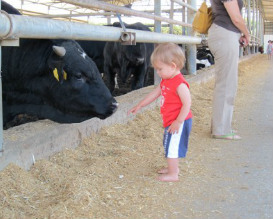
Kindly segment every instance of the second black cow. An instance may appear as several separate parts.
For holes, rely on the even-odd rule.
[[[118,76],[122,83],[126,83],[130,77],[131,81],[131,90],[135,90],[144,87],[145,81],[147,78],[147,73],[150,66],[150,57],[152,52],[154,48],[154,45],[150,43],[136,43],[136,45],[123,45],[119,42],[107,42],[104,48],[104,73],[106,78],[106,82],[111,92],[113,92],[115,84],[115,76]],[[138,22],[133,24],[125,24],[126,28],[130,29],[134,29],[146,31],[151,31],[148,27],[143,24]],[[121,24],[117,22],[112,25],[119,28]]]

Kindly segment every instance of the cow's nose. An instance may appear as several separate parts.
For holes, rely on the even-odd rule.
[[[112,103],[111,108],[114,113],[117,109],[119,104],[115,101],[113,102]]]

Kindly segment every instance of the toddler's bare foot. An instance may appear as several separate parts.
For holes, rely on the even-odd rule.
[[[168,168],[163,168],[157,171],[159,172],[157,173],[162,174],[167,174],[168,172]]]
[[[174,182],[179,181],[178,174],[162,174],[162,175],[158,177],[159,182],[160,181],[169,182]]]

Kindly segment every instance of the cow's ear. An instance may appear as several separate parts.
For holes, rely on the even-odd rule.
[[[52,46],[53,50],[57,55],[61,57],[65,56],[66,53],[66,49],[64,47],[58,46]]]
[[[64,70],[63,72],[63,79],[66,80],[67,80],[67,74]]]
[[[55,79],[59,82],[60,81],[59,78],[59,74],[57,69],[56,67],[53,71],[53,75]],[[63,74],[63,79],[66,80],[67,80],[67,74],[64,70],[63,72],[62,76]]]
[[[57,68],[56,68],[53,70],[53,74],[57,81],[59,81],[59,76]]]

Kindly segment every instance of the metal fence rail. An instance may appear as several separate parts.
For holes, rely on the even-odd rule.
[[[60,0],[63,2],[69,3],[75,5],[81,6],[82,7],[94,9],[93,8],[101,9],[106,11],[110,11],[126,15],[130,15],[145,18],[151,19],[153,20],[166,22],[171,24],[175,24],[188,27],[192,27],[192,25],[184,22],[171,19],[152,14],[134,10],[124,7],[117,6],[115,5],[100,1],[76,0]],[[191,6],[187,4],[183,4],[185,5],[193,10],[197,10]]]
[[[9,38],[42,38],[55,39],[59,38],[64,39],[89,40],[112,41],[118,41],[120,37],[122,29],[121,28],[105,26],[94,25],[64,21],[33,17],[16,15],[9,15],[5,13],[0,13],[0,38],[4,39]],[[198,44],[202,41],[200,37],[195,37],[179,35],[165,34],[137,30],[133,30],[127,29],[136,33],[136,41],[139,42],[155,43],[170,42],[185,44]]]

